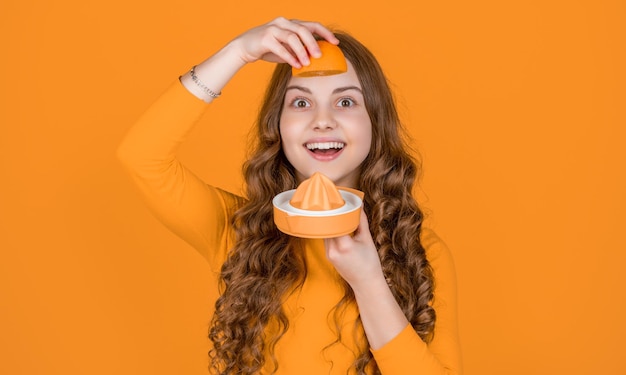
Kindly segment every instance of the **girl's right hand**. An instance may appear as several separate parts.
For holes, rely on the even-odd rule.
[[[334,44],[340,43],[332,32],[319,23],[287,19],[280,17],[268,23],[251,29],[237,37],[231,42],[231,46],[237,48],[244,63],[249,63],[259,60],[278,63],[287,63],[296,68],[300,68],[310,64],[309,56],[320,57],[320,50],[313,34],[317,35]]]
[[[331,43],[338,44],[338,40],[330,30],[316,22],[290,20],[280,17],[269,23],[250,29],[229,42],[226,46],[201,63],[195,66],[195,79],[189,74],[185,74],[180,77],[181,82],[192,94],[208,103],[212,101],[216,96],[207,92],[207,88],[214,93],[219,93],[235,74],[244,66],[249,63],[261,60],[277,63],[287,63],[296,68],[309,64],[309,56],[319,57],[320,51],[314,35],[317,35]]]

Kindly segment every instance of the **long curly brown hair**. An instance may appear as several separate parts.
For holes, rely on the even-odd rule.
[[[286,88],[291,77],[291,67],[286,64],[278,64],[272,76],[257,119],[256,146],[243,168],[248,200],[236,211],[232,222],[237,240],[221,270],[221,295],[217,300],[209,334],[214,346],[210,352],[211,370],[218,374],[258,374],[270,361],[275,373],[278,366],[274,353],[275,345],[289,328],[289,321],[281,305],[287,296],[302,286],[308,272],[301,240],[284,234],[278,230],[273,222],[272,199],[277,193],[297,187],[295,172],[282,151],[279,124]],[[384,273],[395,297],[413,327],[424,341],[431,341],[436,317],[431,304],[433,297],[433,274],[419,239],[423,215],[412,194],[419,167],[408,151],[401,124],[390,88],[380,66],[371,52],[347,33],[336,32],[343,53],[352,64],[361,82],[366,107],[372,124],[372,141],[370,153],[362,165],[358,188],[365,193],[364,208],[369,220],[369,227],[380,257]],[[357,374],[379,373],[368,346],[364,344],[353,364]],[[352,289],[344,282],[345,295],[335,308],[335,320],[341,308],[355,302]]]

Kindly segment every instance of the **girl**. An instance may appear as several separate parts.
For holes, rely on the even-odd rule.
[[[170,229],[197,249],[215,272],[215,309],[209,329],[211,374],[457,374],[462,371],[457,330],[455,272],[449,251],[434,233],[422,227],[422,214],[411,193],[418,170],[401,139],[399,118],[386,80],[374,56],[350,35],[332,32],[318,23],[280,18],[243,33],[185,75],[165,92],[128,133],[117,152],[155,214]],[[244,167],[246,197],[240,197],[201,182],[176,159],[176,150],[205,109],[240,68],[259,59],[277,63],[257,119],[257,146]],[[272,198],[319,171],[339,185],[362,190],[366,195],[358,229],[351,235],[321,240],[295,238],[279,232],[272,219]],[[320,52],[316,37],[340,46],[348,62],[348,72],[336,75],[308,78],[291,77],[291,68],[310,64],[309,56],[318,57]],[[321,153],[315,150],[330,142],[336,150]]]

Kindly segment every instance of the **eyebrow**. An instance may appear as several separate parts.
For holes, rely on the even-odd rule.
[[[346,86],[344,87],[340,87],[333,90],[332,94],[335,94],[343,92],[350,90],[354,90],[358,91],[362,94],[362,89],[356,86]],[[291,85],[293,86],[288,86],[286,90],[291,90],[293,89],[302,91],[309,94],[312,94],[312,92],[309,88],[301,86],[295,85]]]

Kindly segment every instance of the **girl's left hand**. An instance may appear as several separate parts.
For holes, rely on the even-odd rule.
[[[325,239],[326,256],[341,276],[350,284],[353,289],[360,287],[366,287],[370,283],[384,277],[379,256],[371,235],[367,218],[363,210],[361,210],[360,221],[359,225],[355,232],[351,235],[347,235],[335,238]]]

